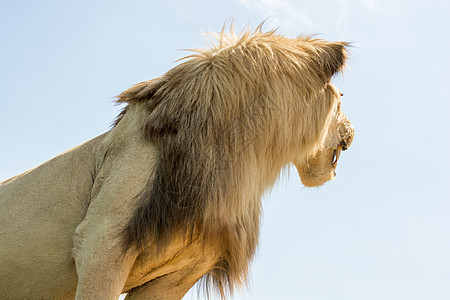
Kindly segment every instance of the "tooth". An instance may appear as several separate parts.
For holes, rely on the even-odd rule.
[[[341,145],[337,148],[336,152],[335,157],[336,155],[336,163],[339,158],[343,147],[342,145]]]
[[[339,145],[337,149],[334,151],[332,165],[333,165],[333,169],[336,169],[337,165],[337,162],[340,156],[343,146],[341,145]]]

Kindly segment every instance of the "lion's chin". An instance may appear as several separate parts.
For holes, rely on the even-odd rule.
[[[311,172],[307,174],[303,173],[302,175],[300,171],[299,170],[300,179],[303,185],[307,187],[317,187],[322,185],[328,181],[332,180],[334,179],[336,174],[334,170],[334,169],[328,172],[321,172],[319,173]],[[296,166],[298,171],[299,167]]]
[[[335,149],[329,149],[320,151],[315,155],[307,158],[304,162],[298,163],[293,163],[296,167],[300,177],[302,184],[308,187],[315,187],[320,186],[329,181],[334,179],[336,175],[335,169],[342,150],[342,146],[340,146]]]

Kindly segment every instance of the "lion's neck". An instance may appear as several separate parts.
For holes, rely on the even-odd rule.
[[[158,150],[158,157],[147,175],[150,179],[140,194],[140,204],[134,213],[124,232],[125,248],[135,247],[148,249],[148,245],[152,245],[154,253],[160,253],[171,244],[174,236],[198,236],[204,243],[220,252],[219,259],[213,272],[219,281],[217,286],[225,286],[242,283],[245,279],[249,264],[254,254],[258,240],[261,209],[261,197],[267,189],[273,185],[283,164],[256,152],[260,147],[251,143],[243,145],[241,149],[235,147],[237,140],[230,136],[206,138],[201,139],[201,132],[180,132],[162,139],[146,141]],[[142,133],[137,120],[146,118],[144,109],[140,111],[137,107],[131,107],[115,129],[122,132],[116,142],[125,145],[133,145],[128,140],[136,139],[136,134],[141,139],[148,139]]]

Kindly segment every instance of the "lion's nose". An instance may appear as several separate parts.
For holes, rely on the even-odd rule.
[[[354,128],[348,119],[346,119],[341,125],[339,129],[339,130],[341,137],[341,141],[340,145],[342,145],[342,150],[344,151],[348,149],[352,143],[354,138]]]

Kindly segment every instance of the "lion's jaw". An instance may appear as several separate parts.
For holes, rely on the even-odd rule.
[[[342,112],[338,111],[338,112],[329,125],[325,139],[324,146],[316,152],[306,156],[305,160],[298,162],[294,162],[300,177],[302,183],[308,187],[314,187],[319,186],[330,180],[334,179],[336,174],[335,170],[337,166],[337,162],[340,156],[341,152],[347,150],[350,146],[354,137],[354,129],[350,122]]]

